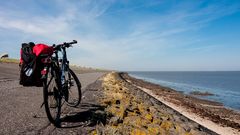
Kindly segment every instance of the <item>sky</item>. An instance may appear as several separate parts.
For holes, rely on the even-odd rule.
[[[78,40],[78,44],[67,50],[68,56],[70,63],[82,66],[117,70],[128,71],[233,71],[240,70],[240,0],[130,0],[47,0],[0,0],[0,53],[8,53],[11,58],[20,58],[19,50],[22,42],[29,42],[42,43],[50,45],[74,40]]]

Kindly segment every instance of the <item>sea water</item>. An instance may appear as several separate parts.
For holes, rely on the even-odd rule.
[[[162,86],[169,87],[178,91],[185,92],[183,93],[188,94],[193,91],[208,92],[209,92],[215,95],[211,96],[203,96],[199,98],[203,98],[223,103],[226,107],[232,108],[238,110],[240,110],[240,71],[222,71],[210,72],[204,71],[194,72],[190,71],[180,72],[160,72],[156,71],[152,72],[145,72],[147,71],[141,72],[137,71],[135,72],[128,72],[130,75],[136,78],[143,79],[143,80],[162,85]]]

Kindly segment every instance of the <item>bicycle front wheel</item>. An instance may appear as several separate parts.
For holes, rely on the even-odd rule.
[[[78,78],[74,72],[69,68],[68,71],[68,75],[66,77],[67,93],[68,91],[67,95],[69,95],[65,99],[68,105],[72,107],[76,107],[80,103],[82,94],[81,93],[81,84]]]
[[[43,92],[44,100],[45,110],[48,118],[50,122],[54,124],[55,126],[60,127],[60,118],[61,114],[62,98],[59,89],[59,79],[57,71],[52,68],[49,68],[48,73],[45,80],[44,79],[43,86]]]

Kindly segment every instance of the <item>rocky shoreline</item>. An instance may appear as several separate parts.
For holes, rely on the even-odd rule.
[[[197,96],[214,96],[214,94],[206,91],[205,92],[197,91],[193,91],[189,93],[190,95]]]
[[[142,81],[144,80],[134,78],[130,76],[126,73],[120,73],[120,75],[123,79],[128,81],[132,83],[134,85],[144,89],[145,88],[149,90],[155,95],[156,95],[161,98],[165,101],[179,107],[179,106],[189,113],[195,114],[203,119],[206,119],[218,124],[219,126],[224,127],[228,127],[229,131],[233,131],[233,135],[234,133],[239,134],[240,132],[240,113],[234,110],[229,109],[224,107],[221,103],[216,102],[197,98],[193,96],[185,95],[182,93],[166,87],[159,86],[159,85],[148,82]]]
[[[107,73],[95,82],[87,87],[84,96],[92,98],[85,99],[86,103],[94,105],[94,109],[90,109],[90,113],[87,114],[89,119],[83,133],[92,134],[132,134],[134,135],[139,134],[143,135],[148,134],[166,134],[173,135],[178,134],[195,135],[211,135],[220,134],[237,135],[240,133],[238,124],[239,113],[229,109],[226,109],[221,103],[204,100],[191,96],[185,95],[180,92],[164,87],[131,77],[126,73],[110,72],[112,73]],[[85,104],[81,103],[82,108]]]
[[[100,106],[103,106],[103,110],[104,116],[105,121],[99,123],[95,130],[92,131],[93,134],[156,134],[188,134],[186,135],[195,134],[209,134],[213,135],[218,133],[216,133],[201,125],[191,120],[159,101],[155,98],[145,92],[126,80],[127,78],[130,79],[127,74],[113,72],[106,75],[100,79],[102,83],[101,89],[97,88],[101,91],[101,96],[98,100]]]

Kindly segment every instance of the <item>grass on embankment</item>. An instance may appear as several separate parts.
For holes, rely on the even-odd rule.
[[[100,72],[109,72],[112,70],[98,69],[98,68],[84,67],[73,65],[71,65],[70,68],[76,73],[80,74],[85,73]]]
[[[19,64],[19,60],[18,59],[10,58],[2,58],[1,60],[0,58],[0,63],[12,63]]]
[[[70,67],[74,72],[79,74],[86,73],[101,72],[110,72],[110,70],[102,69],[87,67],[78,66],[74,65],[70,65]],[[19,59],[9,58],[2,58],[1,60],[0,58],[0,63],[10,63],[19,64],[20,60]]]

